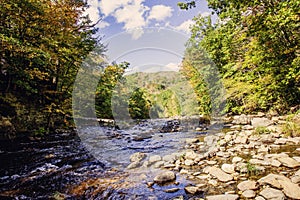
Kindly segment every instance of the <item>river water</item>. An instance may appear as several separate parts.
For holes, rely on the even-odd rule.
[[[192,129],[184,131],[160,133],[159,129],[164,125],[165,120],[151,120],[137,124],[125,130],[118,130],[111,127],[89,126],[80,129],[80,134],[67,132],[56,134],[51,134],[44,139],[39,141],[34,141],[26,139],[10,142],[1,142],[0,147],[0,199],[170,199],[181,196],[186,199],[190,198],[184,191],[184,186],[190,183],[183,178],[185,177],[177,176],[176,182],[168,185],[159,186],[155,184],[151,187],[147,187],[147,182],[151,181],[161,169],[127,170],[126,168],[130,162],[130,155],[136,152],[141,152],[146,153],[148,157],[152,155],[158,155],[162,156],[183,151],[186,139],[201,136],[204,132],[197,132]],[[176,192],[169,193],[164,190],[176,187],[180,190]]]

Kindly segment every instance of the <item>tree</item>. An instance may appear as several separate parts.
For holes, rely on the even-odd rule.
[[[64,116],[71,111],[71,103],[70,98],[73,85],[76,75],[82,61],[94,47],[98,44],[98,40],[93,35],[96,31],[88,16],[84,16],[84,12],[88,5],[84,1],[64,0],[51,1],[45,0],[17,0],[13,1],[5,0],[0,0],[1,5],[0,12],[0,76],[1,92],[7,96],[11,94],[19,98],[22,104],[26,104],[27,108],[35,107],[35,112],[40,113],[47,117],[47,126],[54,120],[55,116]]]
[[[195,17],[195,24],[192,29],[192,35],[186,53],[186,57],[192,58],[186,63],[197,62],[197,56],[192,57],[190,52],[197,52],[197,49],[204,49],[215,63],[221,74],[225,86],[227,90],[227,100],[228,98],[227,111],[240,112],[266,111],[272,109],[283,113],[287,107],[299,104],[300,91],[299,45],[299,22],[300,20],[298,12],[299,2],[294,0],[288,2],[275,0],[267,1],[257,1],[209,0],[208,4],[218,15],[219,19],[218,23],[212,24],[210,17],[204,18],[200,16]]]

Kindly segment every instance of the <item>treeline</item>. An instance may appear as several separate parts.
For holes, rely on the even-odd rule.
[[[187,48],[184,60],[183,71],[190,80],[195,90],[198,94],[198,98],[200,103],[200,109],[204,112],[210,112],[212,108],[211,104],[214,99],[210,98],[209,89],[216,90],[213,86],[209,87],[209,81],[217,82],[217,79],[204,78],[208,76],[205,72],[215,67],[219,72],[219,77],[226,91],[224,95],[227,100],[225,110],[227,112],[240,113],[247,113],[259,111],[272,111],[282,113],[289,111],[289,108],[300,104],[300,60],[299,56],[300,52],[299,44],[300,38],[300,17],[299,12],[300,2],[296,0],[285,1],[275,0],[247,1],[223,0],[208,0],[209,5],[217,15],[219,19],[217,23],[212,23],[211,17],[206,17],[196,16],[194,19],[195,24],[191,29],[193,34],[187,44]],[[204,75],[200,73],[204,71]]]
[[[43,133],[54,127],[59,127],[62,125],[68,125],[68,116],[71,117],[71,97],[74,80],[82,62],[97,45],[101,52],[103,49],[99,41],[94,35],[97,30],[89,19],[84,13],[87,7],[86,1],[76,0],[53,1],[45,0],[0,0],[0,88],[1,92],[0,103],[1,107],[0,112],[0,117],[10,118],[17,131],[24,131],[29,130]]]

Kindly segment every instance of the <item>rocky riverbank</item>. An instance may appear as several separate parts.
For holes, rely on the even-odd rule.
[[[145,173],[151,169],[157,169],[161,170],[152,180],[145,183],[150,188],[156,188],[162,185],[170,185],[169,189],[164,192],[175,193],[183,189],[176,186],[180,184],[176,178],[177,176],[181,176],[190,181],[184,188],[185,193],[190,195],[192,199],[200,199],[205,198],[209,200],[254,199],[258,200],[269,199],[300,199],[300,135],[297,135],[297,131],[293,131],[288,134],[286,128],[286,124],[289,123],[286,116],[272,116],[267,117],[262,113],[255,115],[244,115],[229,117],[225,119],[228,128],[219,133],[199,136],[196,138],[186,140],[185,150],[161,157],[160,155],[153,155],[148,157],[145,153],[136,153],[131,156],[131,163],[127,168],[129,172],[132,172],[144,169]],[[293,116],[293,123],[299,122],[299,115]],[[184,199],[184,196],[180,195],[174,199]]]

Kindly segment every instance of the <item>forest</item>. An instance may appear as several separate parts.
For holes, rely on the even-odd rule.
[[[132,94],[128,103],[131,117],[136,119],[147,118],[151,116],[162,117],[168,117],[177,116],[183,113],[209,114],[215,105],[214,101],[224,101],[216,98],[222,94],[216,94],[221,84],[225,89],[225,105],[221,112],[238,114],[245,113],[265,112],[288,113],[291,108],[298,108],[300,101],[300,74],[299,43],[300,31],[299,1],[262,0],[258,1],[208,0],[208,5],[219,20],[213,24],[211,17],[194,16],[194,23],[191,29],[192,34],[186,45],[186,49],[180,72],[189,82],[197,96],[197,105],[183,112],[179,106],[180,99],[172,94],[172,90],[180,88],[180,80],[176,84],[172,78],[162,83],[155,83],[137,88]],[[86,2],[69,0],[63,1],[31,0],[19,0],[13,1],[1,0],[0,17],[0,42],[1,46],[0,61],[0,86],[1,91],[0,102],[1,107],[0,114],[2,128],[9,124],[18,132],[33,132],[37,134],[42,134],[58,128],[72,127],[72,117],[71,98],[74,81],[77,73],[84,59],[93,51],[100,55],[105,55],[105,47],[101,42],[101,38],[94,36],[98,30],[89,18],[83,14],[88,6]],[[111,107],[111,101],[116,85],[122,77],[130,63],[114,63],[107,66],[100,66],[103,70],[95,94],[96,115],[100,118],[113,118]],[[183,10],[195,9],[198,3],[193,1],[188,3],[177,3]],[[218,72],[210,73],[211,61]],[[127,77],[128,81],[134,81],[134,76],[147,76],[140,74]],[[166,107],[165,114],[159,111]],[[217,85],[213,78],[218,78]]]

